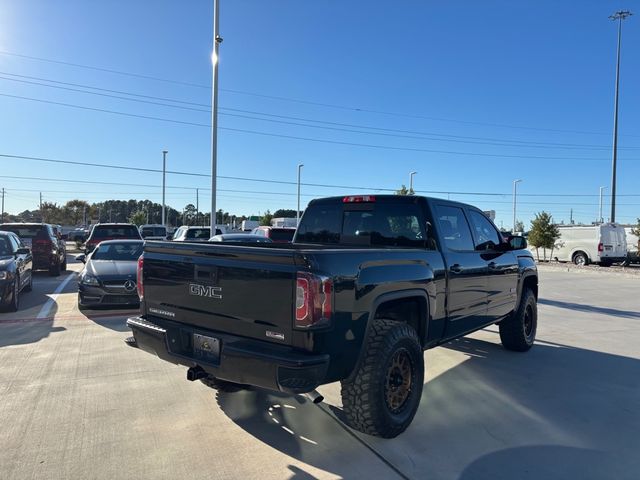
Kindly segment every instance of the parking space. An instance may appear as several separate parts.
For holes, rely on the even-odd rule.
[[[426,352],[426,385],[415,421],[403,435],[390,441],[357,434],[342,424],[338,383],[320,388],[327,401],[315,406],[301,397],[289,397],[258,391],[219,394],[197,382],[187,382],[184,368],[170,365],[125,344],[127,310],[78,311],[76,304],[76,276],[82,265],[69,262],[70,271],[57,278],[37,274],[33,292],[24,295],[20,312],[0,314],[0,433],[2,478],[254,478],[258,479],[361,478],[505,479],[522,478],[637,478],[640,462],[636,438],[640,425],[640,352],[638,276],[541,267],[538,342],[526,355],[504,351],[494,327]]]

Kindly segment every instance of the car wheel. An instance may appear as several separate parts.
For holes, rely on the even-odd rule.
[[[81,294],[79,292],[78,297],[78,309],[81,311],[87,310],[89,307],[83,304],[83,299]]]
[[[221,392],[230,393],[238,392],[247,388],[247,386],[215,378],[215,377],[210,376],[200,379],[203,384],[211,388]]]
[[[576,252],[573,256],[572,260],[575,265],[581,266],[585,266],[589,264],[589,261],[587,255],[583,252]]]
[[[20,282],[20,278],[16,275],[14,283],[14,289],[12,301],[9,307],[9,311],[15,312],[18,311],[19,307]]]
[[[353,428],[364,433],[385,438],[393,438],[403,432],[412,422],[420,402],[424,379],[424,366],[423,351],[415,330],[407,324],[385,319],[375,320],[365,346],[364,359],[352,378],[341,381],[341,393],[344,411],[349,425]]]
[[[59,276],[61,272],[61,266],[59,262],[57,262],[52,266],[50,267],[49,272],[50,276]]]
[[[506,349],[521,352],[529,350],[534,344],[537,328],[537,304],[535,296],[531,289],[526,288],[523,293],[518,309],[510,316],[499,323],[499,330],[501,342]]]
[[[33,273],[31,270],[30,275],[29,283],[24,287],[24,291],[27,292],[31,292],[33,288]]]
[[[64,271],[68,270],[67,269],[67,261],[66,256],[65,254],[65,258],[61,266],[61,270]]]

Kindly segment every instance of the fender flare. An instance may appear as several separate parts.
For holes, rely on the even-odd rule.
[[[420,339],[424,346],[428,337],[428,331],[430,316],[430,304],[429,297],[426,291],[421,289],[407,289],[383,294],[379,296],[372,302],[359,354],[357,359],[348,377],[343,380],[349,382],[354,377],[364,358],[365,354],[366,343],[375,318],[375,315],[380,305],[389,301],[419,297],[424,299],[426,306],[426,316],[423,320],[424,324],[424,332]]]

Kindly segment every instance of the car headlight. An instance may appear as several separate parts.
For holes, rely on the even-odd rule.
[[[98,280],[95,276],[88,274],[86,274],[82,276],[81,281],[82,284],[90,286],[98,286],[100,285]]]
[[[9,278],[9,273],[6,271],[0,271],[0,280],[5,280]]]

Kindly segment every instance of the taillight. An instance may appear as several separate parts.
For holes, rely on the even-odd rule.
[[[138,259],[137,266],[137,290],[140,300],[142,300],[144,296],[144,292],[143,271],[143,267],[144,259],[142,254]]]
[[[376,198],[375,196],[371,195],[357,195],[355,196],[345,196],[343,199],[343,203],[362,203],[375,202]]]
[[[34,245],[49,246],[53,245],[51,244],[53,243],[49,240],[43,239],[38,239],[33,242]]]
[[[295,320],[295,326],[299,328],[309,328],[327,325],[331,321],[333,296],[333,285],[331,279],[304,272],[298,272],[296,282],[296,297]]]
[[[598,253],[603,252],[604,248],[603,249],[603,244],[601,241],[598,245]]]

